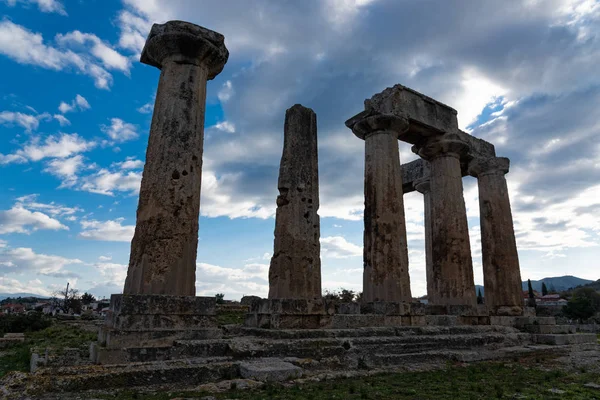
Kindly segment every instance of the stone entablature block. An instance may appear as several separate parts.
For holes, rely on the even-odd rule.
[[[458,130],[457,114],[456,110],[440,102],[402,85],[398,84],[375,95],[365,101],[365,110],[374,110],[380,113],[393,114],[408,118],[410,122],[409,134],[403,136],[403,140],[408,142],[414,144],[424,136],[429,136]]]

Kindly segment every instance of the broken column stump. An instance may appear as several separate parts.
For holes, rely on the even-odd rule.
[[[279,194],[277,202],[275,229],[274,250],[269,269],[269,299],[321,299],[320,224],[318,212],[319,204],[317,133],[316,114],[310,109],[297,104],[286,111],[284,130],[284,144],[280,167],[278,184]]]

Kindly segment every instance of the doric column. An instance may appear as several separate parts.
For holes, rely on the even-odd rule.
[[[380,301],[411,301],[410,281],[408,267],[408,255],[407,242],[398,141],[398,135],[408,130],[408,120],[396,116],[379,114],[365,117],[351,127],[356,136],[365,141],[365,192],[363,302]]]
[[[322,297],[321,288],[320,235],[320,222],[318,213],[319,203],[319,192],[316,114],[310,109],[297,104],[286,111],[284,130],[284,144],[279,173],[277,205],[275,228],[274,253],[270,263],[269,276],[269,299],[314,299]]]
[[[430,206],[432,218],[432,225],[431,241],[432,245],[431,278],[432,283],[430,287],[432,292],[429,300],[432,304],[445,305],[476,305],[476,301],[468,226],[463,190],[460,157],[468,151],[468,145],[459,139],[457,135],[447,134],[441,136],[436,136],[413,148],[421,157],[430,162]]]
[[[429,168],[427,171],[427,175],[420,179],[414,182],[414,186],[415,190],[422,194],[424,199],[424,222],[425,244],[426,277],[427,283],[427,291],[428,299],[430,299],[434,292],[433,287],[432,244],[432,228],[431,199]]]
[[[195,295],[195,277],[202,164],[204,119],[207,81],[220,73],[228,59],[228,52],[221,34],[196,25],[180,21],[171,21],[164,24],[154,24],[148,37],[141,56],[141,62],[159,68],[161,72],[156,97],[140,191],[135,232],[131,245],[130,262],[124,289],[124,294],[142,294]]]
[[[485,296],[485,303],[491,311],[503,313],[508,312],[514,313],[523,307],[521,277],[508,190],[505,175],[509,170],[509,158],[473,159],[469,165],[469,174],[478,178],[481,235]],[[500,307],[508,307],[501,311]]]

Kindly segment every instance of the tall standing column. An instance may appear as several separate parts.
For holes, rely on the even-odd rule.
[[[402,178],[398,145],[398,136],[409,128],[407,119],[391,115],[378,114],[366,117],[354,123],[351,127],[355,135],[365,141],[365,191],[363,301],[367,302],[378,301],[388,301],[393,302],[404,301],[408,302],[412,300],[408,264],[408,250],[402,188]]]
[[[277,199],[274,251],[269,270],[269,299],[312,299],[321,298],[320,221],[318,213],[319,203],[317,136],[316,114],[310,109],[297,104],[286,111],[284,130],[284,146],[280,166],[278,186],[280,194]]]
[[[414,182],[414,187],[419,193],[423,194],[424,202],[424,222],[425,244],[426,277],[427,285],[427,294],[429,300],[434,294],[433,280],[432,249],[432,232],[433,228],[432,224],[431,203],[431,195],[430,184],[429,169],[427,169],[426,176]]]
[[[432,294],[429,300],[432,304],[445,305],[476,305],[472,260],[465,203],[463,193],[460,157],[468,152],[468,145],[453,134],[447,134],[429,139],[421,146],[416,146],[412,149],[430,163],[430,203],[432,219],[432,232],[431,236],[432,248],[432,283],[431,288]]]
[[[482,252],[485,294],[485,303],[492,312],[506,312],[517,313],[522,307],[522,289],[519,262],[507,185],[505,175],[509,170],[509,158],[489,158],[487,159],[473,159],[469,165],[469,173],[478,179]],[[499,309],[505,307],[504,311]]]
[[[195,295],[195,274],[197,250],[206,91],[207,80],[212,79],[222,71],[229,54],[221,34],[190,23],[179,21],[171,21],[164,24],[154,24],[148,37],[141,56],[141,62],[159,68],[161,72],[159,81],[140,191],[135,232],[131,245],[130,261],[123,294],[161,294],[191,296]]]

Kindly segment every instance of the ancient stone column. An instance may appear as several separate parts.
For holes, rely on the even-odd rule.
[[[432,292],[428,300],[433,304],[440,305],[476,305],[476,301],[467,217],[463,191],[460,157],[468,152],[468,145],[459,139],[457,135],[447,134],[429,139],[424,143],[413,147],[413,151],[417,152],[421,157],[430,162],[430,204],[432,219],[432,228],[431,241],[432,245],[431,278],[432,283],[430,288]]]
[[[164,24],[154,24],[148,37],[141,56],[141,62],[159,68],[161,72],[156,97],[140,191],[135,232],[131,245],[130,261],[123,294],[142,294],[195,295],[195,277],[202,164],[204,119],[207,81],[220,73],[228,59],[228,52],[221,34],[190,23],[179,21],[171,21]]]
[[[482,251],[485,294],[485,303],[491,311],[503,313],[518,314],[523,305],[520,269],[508,191],[505,175],[509,170],[509,158],[492,158],[471,160],[468,173],[478,178]]]
[[[423,194],[424,202],[424,222],[425,244],[426,275],[427,285],[427,290],[428,298],[433,295],[433,288],[432,243],[432,232],[433,228],[432,224],[431,203],[431,196],[430,185],[429,168],[427,167],[426,176],[414,182],[414,187],[419,193]]]
[[[318,213],[319,203],[317,136],[316,114],[310,109],[297,104],[286,111],[284,130],[284,144],[279,173],[276,217],[275,230],[274,251],[269,270],[269,299],[312,299],[321,298],[320,221]]]
[[[356,136],[365,141],[365,181],[364,246],[363,302],[384,301],[395,302],[404,301],[409,302],[412,300],[408,267],[408,252],[402,186],[402,178],[398,145],[398,136],[408,130],[408,120],[387,114],[369,115],[350,126]]]

